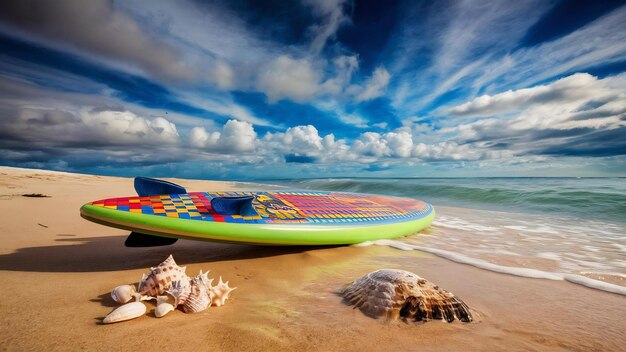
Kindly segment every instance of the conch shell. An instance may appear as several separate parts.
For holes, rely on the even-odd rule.
[[[191,293],[191,285],[190,280],[187,276],[183,279],[177,280],[172,282],[170,287],[165,292],[169,294],[174,298],[174,307],[183,304],[187,299]]]
[[[114,288],[111,293],[111,296],[113,300],[119,303],[126,303],[130,301],[134,296],[136,292],[134,286],[128,285],[121,285]]]
[[[228,280],[225,284],[222,280],[221,275],[218,283],[215,287],[210,288],[209,295],[214,306],[221,306],[225,304],[225,302],[229,297],[230,292],[236,289],[236,287],[232,288],[228,287]]]
[[[137,291],[142,295],[154,297],[164,294],[171,286],[172,282],[182,280],[188,280],[188,279],[185,273],[186,267],[181,267],[176,264],[171,254],[167,259],[156,267],[151,268],[151,272],[147,275],[144,275],[138,285]]]
[[[112,323],[120,322],[136,318],[144,315],[146,311],[146,306],[142,303],[138,301],[134,302],[128,303],[117,308],[110,313],[104,318],[103,323],[107,324]]]
[[[212,285],[213,279],[209,279],[208,276],[208,275],[210,271],[207,271],[205,274],[201,269],[199,273],[196,277],[205,287],[208,293],[212,289]]]
[[[197,277],[191,280],[191,292],[183,304],[182,303],[184,312],[189,313],[195,313],[200,312],[204,310],[209,307],[211,303],[211,299],[209,296],[205,286],[201,279],[202,278]]]
[[[455,318],[464,322],[471,322],[473,318],[467,305],[453,294],[440,288],[434,284],[408,271],[384,269],[371,272],[357,279],[342,292],[345,301],[359,309],[365,314],[372,317],[404,318],[418,321],[436,319],[452,322]]]
[[[164,316],[171,311],[175,309],[173,305],[168,302],[168,297],[166,296],[158,296],[157,299],[157,305],[155,309],[155,315],[158,319]]]

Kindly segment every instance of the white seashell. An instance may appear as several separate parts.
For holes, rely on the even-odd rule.
[[[160,318],[164,316],[175,309],[173,305],[168,303],[162,303],[155,308],[155,316],[158,318]]]
[[[471,322],[472,318],[469,307],[461,300],[451,293],[440,288],[434,284],[408,271],[384,269],[371,272],[356,280],[342,292],[345,301],[359,309],[368,316],[375,317],[402,318],[419,321],[424,320],[438,319],[450,322],[456,318],[464,322]]]
[[[176,264],[171,254],[167,259],[156,267],[151,268],[150,274],[144,274],[140,282],[139,282],[137,291],[143,295],[155,297],[155,296],[162,295],[171,287],[172,282],[182,280],[189,280],[185,273],[186,267],[181,267]]]
[[[133,297],[133,295],[136,291],[134,287],[135,286],[127,285],[122,285],[114,288],[111,293],[111,296],[113,300],[119,303],[126,303],[130,301]]]
[[[191,292],[186,300],[183,304],[183,310],[187,313],[195,313],[203,311],[211,305],[211,300],[205,286],[198,277],[191,280]]]
[[[117,308],[110,313],[104,318],[103,323],[107,324],[119,322],[128,320],[136,318],[144,315],[146,311],[146,307],[143,303],[139,302],[132,302],[121,306]]]
[[[228,282],[224,283],[222,280],[221,275],[218,284],[210,289],[209,296],[214,306],[221,306],[225,304],[225,302],[229,297],[230,292],[236,289],[236,287],[232,288],[228,287]]]
[[[183,304],[187,299],[191,293],[191,286],[190,279],[186,277],[186,278],[172,282],[170,288],[166,292],[174,298],[174,307]]]
[[[155,309],[155,315],[158,319],[164,316],[171,311],[175,309],[173,305],[169,303],[168,302],[168,297],[166,296],[158,296],[157,299],[157,305]]]
[[[205,273],[204,274],[202,270],[200,270],[199,275],[195,277],[198,278],[202,284],[204,284],[205,287],[208,293],[209,292],[211,291],[213,279],[209,279],[208,276],[208,275],[210,271],[208,271]]]

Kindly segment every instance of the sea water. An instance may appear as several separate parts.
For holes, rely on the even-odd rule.
[[[626,178],[368,178],[336,178],[332,179],[294,179],[269,181],[294,189],[308,189],[382,194],[422,199],[434,205],[438,213],[432,227],[418,234],[393,241],[379,241],[364,244],[386,245],[405,250],[421,250],[452,260],[495,272],[541,279],[564,280],[615,293],[626,295]]]

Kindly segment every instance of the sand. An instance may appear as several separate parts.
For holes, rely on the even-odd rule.
[[[368,351],[373,350],[414,351],[475,350],[622,351],[626,345],[626,297],[563,282],[523,278],[489,272],[415,251],[406,252],[386,247],[265,247],[180,240],[172,246],[148,248],[124,248],[125,232],[91,223],[79,217],[79,207],[90,200],[133,194],[132,179],[61,173],[0,167],[0,281],[5,287],[0,300],[0,349],[10,351],[39,350],[224,350]],[[433,321],[419,324],[370,318],[344,304],[337,292],[357,277],[378,268],[396,268],[412,271],[457,294],[473,309],[476,321],[468,324]],[[148,313],[136,320],[104,326],[100,320],[116,306],[108,294],[117,285],[137,282],[146,270],[166,258],[170,254],[191,273],[211,269],[210,277],[222,277],[238,288],[225,306],[194,314],[175,311],[160,320],[153,316],[153,303],[147,303]],[[192,190],[233,189],[242,185],[231,183],[170,179]],[[48,198],[27,198],[21,194],[42,193]]]

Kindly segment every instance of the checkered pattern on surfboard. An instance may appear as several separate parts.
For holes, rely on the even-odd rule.
[[[432,209],[429,204],[418,200],[382,196],[332,192],[283,191],[281,192],[194,192],[188,194],[114,198],[92,202],[91,204],[121,211],[194,220],[233,223],[287,223],[330,224],[389,223],[416,220],[429,214]],[[218,214],[211,207],[211,199],[215,197],[236,197],[254,195],[253,205],[258,214],[257,216],[224,215]]]

